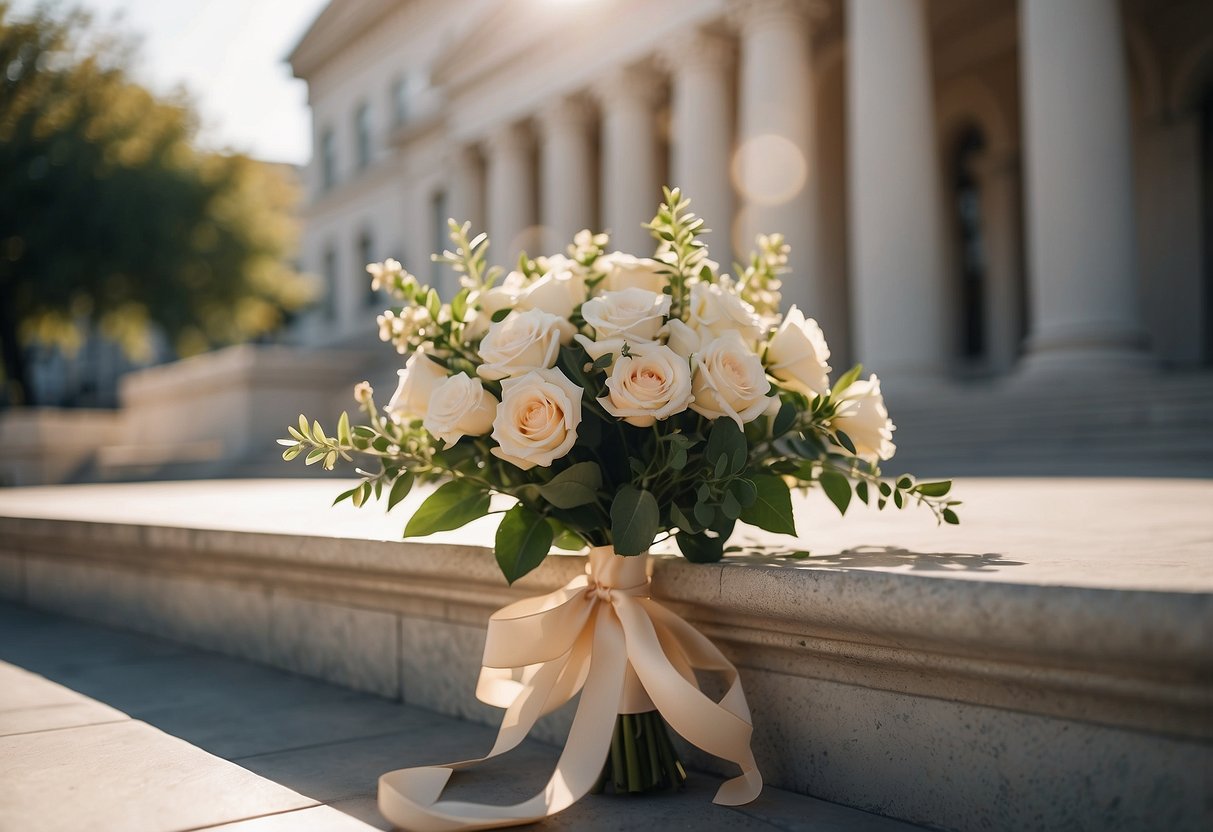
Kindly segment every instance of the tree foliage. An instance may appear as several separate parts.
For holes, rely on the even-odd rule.
[[[96,28],[81,12],[57,16],[43,9],[21,18],[0,0],[0,349],[11,397],[29,396],[22,347],[36,341],[71,348],[92,327],[136,356],[147,350],[152,331],[162,332],[180,356],[244,340],[280,327],[286,313],[308,302],[312,286],[288,265],[295,238],[295,185],[278,170],[242,155],[201,151],[195,145],[197,120],[186,97],[158,98],[131,80],[126,69],[131,54],[124,41]]]

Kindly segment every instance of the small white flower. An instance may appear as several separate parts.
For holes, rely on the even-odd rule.
[[[691,286],[688,324],[704,338],[721,336],[730,331],[737,331],[747,343],[754,344],[762,334],[761,323],[753,308],[736,294],[732,281],[723,275],[717,283],[698,282]]]
[[[510,313],[504,320],[491,325],[479,347],[479,354],[484,362],[476,371],[483,379],[496,380],[524,374],[533,370],[550,368],[555,365],[559,353],[561,334],[559,326],[562,318],[537,309]]]
[[[870,462],[891,459],[897,449],[891,438],[895,427],[890,418],[881,392],[879,379],[873,374],[866,380],[858,379],[838,394],[840,402],[832,425],[846,434],[855,446],[857,456]]]
[[[582,419],[582,389],[556,369],[531,371],[519,377],[507,379],[502,382],[502,399],[493,422],[492,438],[499,444],[490,451],[496,456],[524,470],[537,466],[548,467],[556,460],[566,455],[577,440],[577,429]]]
[[[608,395],[598,400],[607,412],[637,427],[650,427],[657,421],[685,411],[692,401],[691,375],[688,363],[667,346],[656,344],[629,345],[627,356],[619,356],[615,362],[606,383]]]
[[[585,301],[581,309],[582,318],[595,330],[596,340],[622,338],[634,343],[655,341],[666,317],[669,313],[671,300],[670,296],[639,288],[630,288],[622,290],[607,292],[600,297]]]
[[[409,358],[404,369],[398,371],[399,381],[398,387],[387,406],[388,413],[395,419],[424,419],[427,411],[430,397],[435,387],[447,378],[446,370],[426,356],[424,348],[419,348]]]
[[[826,362],[831,354],[823,334],[815,320],[806,318],[794,304],[771,339],[766,350],[766,360],[769,372],[790,387],[803,393],[821,395],[829,389],[828,374],[831,368]]]
[[[481,382],[462,372],[444,380],[433,389],[423,424],[424,428],[435,437],[445,442],[447,446],[453,445],[466,435],[480,436],[490,432],[496,412],[497,400],[486,390]]]
[[[366,381],[362,381],[355,385],[354,390],[354,398],[357,403],[362,404],[366,404],[373,396],[373,387]]]
[[[763,414],[770,403],[767,394],[770,386],[760,359],[748,348],[737,330],[729,330],[711,342],[702,352],[694,355],[693,392],[695,397],[690,409],[712,420],[723,416],[733,419],[740,427]]]

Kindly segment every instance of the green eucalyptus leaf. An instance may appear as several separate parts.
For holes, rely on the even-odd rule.
[[[850,453],[854,455],[857,453],[855,445],[849,436],[842,430],[835,430],[835,436],[839,444]]]
[[[495,311],[490,318],[493,323],[497,323],[505,319],[512,310],[509,307]]]
[[[772,436],[777,438],[787,433],[795,422],[798,412],[796,407],[789,401],[784,400],[782,403],[778,412],[773,421],[772,428]]]
[[[705,534],[692,534],[680,532],[675,537],[679,549],[687,560],[694,563],[714,563],[721,560],[724,552],[725,540],[724,536],[709,537]]]
[[[442,484],[424,501],[407,523],[404,532],[405,537],[423,536],[460,527],[487,514],[489,507],[489,493],[461,478]]]
[[[949,524],[956,525],[960,522],[957,514],[951,508],[945,508],[942,512],[942,516],[944,521]]]
[[[612,543],[617,554],[626,556],[641,554],[649,549],[660,528],[660,509],[653,494],[626,484],[618,490],[611,507],[611,527]]]
[[[334,506],[345,500],[352,498],[357,490],[357,486],[341,493],[336,497],[331,505]]]
[[[495,541],[495,555],[499,566],[507,581],[511,584],[540,565],[551,549],[554,538],[553,531],[546,518],[520,503],[506,512],[497,531]]]
[[[914,486],[913,490],[927,497],[942,497],[947,495],[953,483],[949,480],[935,482],[919,483]]]
[[[855,494],[863,503],[868,504],[869,502],[869,493],[867,481],[860,481],[855,486]]]
[[[757,492],[757,497],[753,504],[742,511],[740,518],[745,523],[776,533],[792,535],[796,534],[791,503],[790,489],[781,477],[768,474],[753,475],[752,480]]]
[[[343,411],[339,419],[337,430],[337,438],[341,445],[352,445],[352,440],[348,413]]]
[[[851,499],[852,493],[850,481],[842,474],[832,471],[825,471],[820,476],[819,481],[823,490],[842,515],[845,515]]]

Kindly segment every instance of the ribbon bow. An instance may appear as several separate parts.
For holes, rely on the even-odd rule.
[[[743,773],[721,785],[713,801],[722,805],[740,805],[756,799],[763,785],[750,748],[752,722],[736,669],[711,642],[681,618],[649,598],[648,556],[620,557],[609,546],[591,549],[586,573],[555,592],[510,604],[491,615],[477,695],[483,702],[506,709],[495,745],[485,757],[443,765],[409,768],[389,772],[379,777],[379,811],[393,824],[419,832],[485,829],[531,823],[566,809],[592,789],[607,758],[617,714],[658,710],[676,732],[704,751],[736,763]],[[506,753],[524,740],[538,718],[562,706],[580,691],[581,695],[565,747],[544,790],[520,804],[501,806],[438,800],[453,771]],[[729,689],[718,703],[699,690],[693,672],[697,669],[724,673]]]

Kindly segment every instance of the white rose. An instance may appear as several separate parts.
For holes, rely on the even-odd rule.
[[[495,286],[475,296],[472,300],[477,309],[475,316],[466,324],[463,333],[465,339],[472,341],[484,335],[491,326],[493,315],[503,309],[513,309],[517,303],[518,295],[518,290],[504,286]]]
[[[690,370],[687,361],[668,347],[657,344],[629,345],[629,355],[617,359],[607,380],[608,395],[598,400],[607,412],[637,427],[651,427],[655,422],[686,410],[693,398]]]
[[[582,305],[581,313],[586,323],[594,328],[597,340],[620,338],[633,342],[651,342],[655,340],[669,312],[671,300],[670,296],[656,293],[640,288],[632,288],[623,290],[607,292],[600,297],[589,300]]]
[[[736,331],[749,343],[757,342],[762,333],[761,323],[753,308],[735,293],[732,282],[723,277],[718,284],[698,282],[691,286],[689,309],[689,325],[703,336],[719,337],[730,331]]]
[[[445,442],[447,446],[453,445],[466,435],[479,436],[489,433],[496,413],[497,400],[485,389],[480,381],[462,372],[445,380],[435,387],[430,396],[428,410],[424,417],[423,426],[433,436]]]
[[[768,370],[775,377],[794,389],[807,394],[824,394],[829,388],[828,374],[831,369],[826,362],[831,353],[819,326],[814,319],[807,319],[794,304],[768,344],[766,355]]]
[[[702,351],[711,338],[706,339],[679,319],[673,318],[666,323],[663,332],[667,338],[667,344],[675,353],[688,360],[692,354]]]
[[[578,333],[574,339],[582,345],[591,361],[596,361],[604,355],[610,354],[617,358],[628,341],[620,338],[600,340],[596,341],[583,334]]]
[[[760,359],[746,345],[737,331],[732,329],[714,340],[701,352],[693,356],[695,366],[692,386],[694,398],[690,408],[710,420],[725,416],[732,419],[741,426],[763,414],[769,405],[767,393],[770,386]]]
[[[632,288],[641,288],[660,295],[669,283],[668,271],[669,267],[653,259],[639,258],[618,251],[601,257],[595,262],[595,268],[604,272],[605,276],[602,285],[603,291],[620,291]]]
[[[561,319],[561,343],[566,344],[571,342],[575,329],[569,320],[575,308],[585,300],[586,291],[584,278],[580,275],[568,270],[549,272],[528,285],[518,293],[515,307],[519,310],[539,309],[557,316]]]
[[[839,403],[834,421],[834,427],[846,433],[855,447],[857,456],[872,462],[891,459],[897,449],[891,438],[895,427],[890,418],[881,392],[879,379],[873,373],[868,380],[857,380],[838,394]]]
[[[524,470],[537,466],[547,467],[568,453],[577,439],[577,429],[581,421],[583,390],[556,369],[535,370],[519,377],[507,379],[502,382],[502,399],[493,422],[492,438],[499,444],[490,451],[496,456]]]
[[[434,388],[447,378],[446,370],[427,357],[424,348],[419,348],[410,357],[406,363],[405,368],[398,371],[399,381],[398,387],[387,406],[388,413],[395,419],[422,419],[426,416],[429,400]]]
[[[491,325],[479,347],[478,354],[484,362],[476,371],[483,379],[496,380],[529,372],[533,370],[551,368],[556,362],[560,345],[559,317],[537,309],[510,313],[505,319]]]

